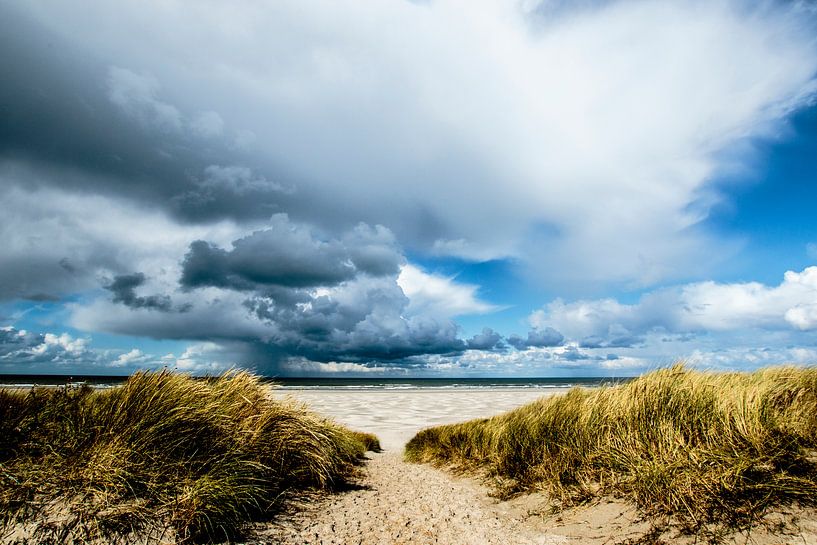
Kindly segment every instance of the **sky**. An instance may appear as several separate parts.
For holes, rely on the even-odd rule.
[[[0,374],[123,375],[139,369],[175,369],[202,375],[240,367],[269,376],[630,376],[680,360],[699,368],[744,370],[782,363],[817,364],[817,28],[817,6],[814,2],[473,0],[298,1],[124,0],[2,0],[0,9]]]

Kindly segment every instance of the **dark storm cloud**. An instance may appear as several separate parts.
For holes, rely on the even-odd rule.
[[[186,313],[153,311],[100,301],[79,311],[76,325],[80,328],[165,339],[206,341],[233,346],[239,354],[233,363],[257,368],[271,374],[277,373],[281,363],[293,358],[303,358],[318,362],[349,362],[366,363],[386,361],[401,365],[414,365],[412,357],[433,354],[460,354],[466,349],[465,342],[458,338],[458,326],[449,320],[418,316],[406,316],[408,301],[393,277],[372,277],[364,275],[327,291],[276,286],[257,291],[216,290],[209,298],[199,298]]]
[[[170,295],[140,295],[136,292],[147,283],[144,273],[118,275],[105,287],[114,294],[109,304],[98,303],[82,310],[78,327],[91,330],[102,328],[115,333],[173,339],[208,341],[246,347],[239,364],[262,366],[266,372],[275,373],[280,363],[296,357],[315,362],[340,361],[362,363],[386,361],[413,366],[411,358],[428,354],[460,354],[467,346],[458,336],[458,325],[447,319],[411,313],[410,302],[397,281],[404,259],[391,232],[384,227],[361,224],[345,233],[328,238],[307,225],[291,221],[284,214],[273,216],[267,229],[256,231],[233,242],[229,250],[201,240],[192,243],[182,262],[179,289],[172,298],[182,302],[186,312],[166,312],[173,308]]]
[[[384,228],[360,225],[341,239],[320,240],[307,226],[291,223],[286,215],[277,215],[272,218],[270,227],[233,242],[233,248],[227,251],[201,240],[192,243],[183,263],[181,285],[187,289],[210,286],[246,291],[267,286],[280,286],[296,288],[324,286],[334,286],[363,274],[377,277],[397,274],[403,259],[390,232]]]
[[[216,112],[184,112],[163,98],[160,84],[151,74],[110,65],[101,52],[83,51],[27,16],[22,7],[0,4],[0,73],[4,75],[0,93],[0,160],[24,163],[35,169],[59,169],[58,186],[112,196],[122,196],[162,208],[187,221],[209,221],[222,218],[246,219],[263,218],[278,210],[290,191],[239,163],[251,160],[229,139],[217,136],[220,117]],[[44,177],[37,183],[49,183]]]
[[[467,348],[474,350],[491,350],[504,348],[504,344],[502,341],[502,336],[489,327],[483,328],[481,333],[475,335],[471,338],[467,340]]]
[[[164,67],[143,62],[138,44],[114,52],[91,48],[67,32],[56,32],[46,17],[22,3],[0,3],[0,72],[4,77],[0,90],[0,161],[22,166],[36,173],[59,173],[32,177],[25,184],[53,185],[65,190],[121,198],[164,211],[183,222],[208,223],[226,218],[245,225],[284,211],[300,221],[308,221],[327,230],[344,230],[360,221],[391,224],[409,245],[429,248],[439,239],[463,237],[459,229],[452,233],[446,212],[430,205],[418,194],[385,190],[381,179],[362,188],[349,183],[361,175],[342,172],[364,168],[367,178],[378,169],[359,158],[333,157],[333,151],[356,126],[339,126],[330,118],[311,128],[308,116],[291,120],[289,109],[255,112],[264,102],[241,102],[247,95],[230,95],[231,89],[199,89],[192,98],[189,92],[190,81],[177,70],[156,75]],[[271,122],[252,125],[253,130],[268,131],[267,126],[307,122],[297,140],[306,142],[308,147],[293,154],[281,151],[286,145],[253,145],[254,131],[232,123],[255,123],[260,112]],[[392,185],[408,187],[416,174],[401,170],[385,173]],[[328,165],[339,163],[340,171],[317,177],[312,170],[314,164]],[[471,165],[471,157],[455,159],[459,167]],[[444,168],[445,177],[457,169]],[[212,109],[224,108],[224,117]],[[362,142],[360,148],[368,148],[371,142]],[[0,178],[0,187],[11,182]]]
[[[117,275],[113,281],[105,287],[113,293],[113,303],[121,303],[132,308],[139,308],[152,309],[160,311],[167,312],[172,309],[172,303],[170,297],[166,295],[137,296],[136,289],[145,283],[147,277],[142,273],[135,273],[126,275]]]
[[[556,347],[564,345],[564,336],[556,330],[550,327],[546,327],[542,329],[533,329],[528,332],[527,338],[523,338],[516,335],[511,335],[507,340],[508,344],[520,350],[522,350],[533,347],[541,348],[542,347]]]
[[[358,362],[403,360],[416,355],[458,353],[465,349],[465,343],[457,337],[458,329],[454,322],[423,317],[406,317],[402,315],[409,302],[393,279],[379,279],[365,278],[344,287],[343,296],[307,295],[304,302],[289,304],[280,298],[258,297],[248,300],[247,305],[258,318],[274,327],[277,332],[270,344],[292,356],[300,356],[316,361],[351,361]]]

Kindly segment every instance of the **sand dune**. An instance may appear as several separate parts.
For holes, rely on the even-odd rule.
[[[610,499],[554,514],[546,497],[536,494],[525,495],[509,501],[499,501],[490,496],[490,489],[477,479],[460,476],[426,465],[405,463],[402,458],[402,447],[417,431],[425,427],[493,415],[561,390],[497,390],[443,391],[414,390],[396,391],[317,391],[313,390],[273,391],[274,396],[289,396],[308,403],[316,410],[348,426],[375,433],[380,437],[386,452],[370,455],[355,488],[313,502],[306,502],[269,525],[259,527],[256,543],[358,545],[483,545],[498,544],[517,545],[655,543],[691,544],[701,542],[693,536],[680,536],[672,529],[646,538],[652,527],[634,508],[620,501]],[[792,544],[817,545],[817,511],[800,509],[772,516],[769,528],[757,528],[750,536],[739,533],[723,537],[723,543],[766,545]]]

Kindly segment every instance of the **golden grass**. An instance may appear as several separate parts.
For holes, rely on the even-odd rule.
[[[201,381],[179,374],[161,372],[133,374],[123,386],[102,392],[83,388],[36,389],[26,392],[0,390],[0,525],[6,528],[25,523],[38,525],[35,536],[42,542],[97,541],[112,542],[155,528],[171,528],[179,542],[227,539],[241,531],[247,521],[272,517],[284,500],[303,491],[329,489],[345,482],[366,450],[379,448],[375,436],[351,431],[310,412],[302,405],[270,399],[256,377],[246,373],[232,373]]]
[[[748,528],[770,509],[787,504],[815,505],[817,497],[817,368],[774,367],[752,373],[721,373],[692,371],[680,365],[652,372],[628,383],[588,390],[576,388],[564,395],[544,398],[501,416],[422,430],[407,444],[405,455],[409,461],[459,466],[463,470],[486,470],[504,482],[503,494],[544,490],[565,506],[607,495],[625,498],[653,517],[671,517],[685,530],[696,533]]]

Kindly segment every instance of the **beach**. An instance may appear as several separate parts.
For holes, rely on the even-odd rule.
[[[372,433],[378,436],[385,451],[399,453],[406,442],[415,434],[423,428],[478,418],[489,417],[512,409],[541,397],[567,392],[568,388],[495,388],[449,389],[423,388],[360,390],[296,389],[283,389],[271,388],[273,397],[289,397],[305,403],[317,412],[351,428]]]
[[[568,388],[532,389],[493,389],[437,390],[423,389],[356,391],[340,390],[272,390],[273,397],[290,397],[308,404],[316,411],[352,428],[372,432],[380,437],[384,453],[370,453],[359,478],[350,489],[314,501],[302,503],[271,524],[259,526],[256,543],[359,545],[412,544],[459,545],[504,544],[528,545],[575,544],[604,545],[636,543],[651,531],[651,524],[631,504],[611,498],[556,513],[546,495],[534,493],[503,501],[493,498],[491,484],[478,477],[462,475],[426,464],[407,463],[402,456],[403,445],[418,431],[426,427],[497,415],[541,397],[564,393]],[[785,530],[763,527],[754,529],[750,537],[741,532],[723,536],[723,543],[770,545],[786,543],[817,544],[817,512],[798,508],[776,514],[771,521],[783,523]],[[654,542],[690,544],[700,541],[694,536],[683,536],[671,529],[655,536]]]
[[[380,438],[384,453],[370,453],[358,488],[334,495],[316,503],[305,504],[272,526],[260,530],[259,537],[283,544],[354,544],[369,545],[404,544],[498,545],[502,544],[537,545],[567,543],[565,536],[549,532],[541,522],[528,516],[529,498],[523,502],[500,502],[489,496],[489,490],[476,479],[455,476],[429,465],[406,463],[402,457],[403,445],[417,432],[427,427],[492,416],[509,410],[544,396],[566,392],[567,388],[532,389],[528,388],[433,389],[413,388],[400,390],[353,391],[345,390],[271,390],[274,397],[289,397],[308,404],[314,410],[352,428],[374,433]]]
[[[777,504],[752,526],[750,535],[744,529],[710,527],[720,533],[709,535],[706,526],[686,535],[677,521],[647,515],[621,494],[599,494],[586,501],[561,509],[543,489],[535,486],[510,496],[497,498],[498,479],[474,465],[461,472],[443,462],[411,463],[404,456],[404,445],[423,429],[471,420],[474,426],[492,425],[497,420],[485,421],[538,399],[566,393],[569,388],[558,386],[536,387],[422,387],[366,384],[353,387],[328,386],[297,388],[258,384],[246,376],[235,379],[233,400],[244,400],[235,405],[222,395],[228,384],[192,380],[176,374],[139,378],[144,384],[130,392],[156,392],[160,386],[154,380],[168,381],[163,396],[150,396],[150,401],[174,399],[171,405],[150,408],[140,403],[140,423],[158,412],[178,415],[170,436],[157,439],[163,445],[186,433],[185,444],[197,443],[196,455],[205,452],[213,438],[199,420],[185,424],[200,400],[212,395],[206,416],[235,408],[249,419],[243,425],[220,428],[222,433],[231,434],[244,425],[251,426],[264,419],[243,411],[256,395],[286,402],[274,405],[286,415],[284,422],[302,421],[299,434],[270,437],[271,450],[304,437],[327,438],[340,431],[322,418],[314,419],[312,411],[350,429],[373,433],[380,438],[382,450],[374,453],[359,445],[352,464],[341,462],[310,484],[297,488],[304,471],[317,471],[304,467],[283,475],[277,494],[287,498],[272,518],[247,519],[241,527],[239,542],[248,545],[356,544],[361,545],[544,545],[567,544],[608,545],[720,543],[770,545],[794,544],[817,545],[817,509],[789,502]],[[37,542],[37,532],[61,524],[85,530],[74,519],[88,520],[92,532],[98,515],[93,504],[85,500],[69,505],[51,499],[42,504],[39,515],[1,529],[0,542],[18,545]],[[177,528],[160,516],[155,494],[151,511],[143,511],[114,494],[110,501],[143,516],[150,524],[125,539],[142,545],[179,542]],[[309,456],[292,458],[297,461],[344,455],[331,440],[318,450],[309,443],[298,443],[298,453],[309,448]],[[117,470],[120,457],[110,466],[89,465],[88,483],[99,478],[100,471]],[[102,388],[94,393],[97,404],[124,391],[117,388]],[[229,436],[224,444],[245,445],[239,434]],[[155,459],[145,466],[152,471],[165,471]],[[569,399],[605,391],[584,389]],[[59,391],[51,387],[43,392],[59,401]],[[107,542],[97,534],[89,535],[88,543]],[[102,442],[91,452],[107,452],[108,446]],[[240,456],[243,449],[225,451],[224,456]],[[91,390],[72,390],[77,395],[90,395]],[[277,424],[262,433],[278,434]],[[537,415],[543,415],[542,405],[533,405]],[[171,409],[175,405],[187,407],[176,414]],[[27,398],[9,388],[0,391]],[[116,433],[121,437],[131,433],[127,428]],[[216,502],[212,511],[217,515],[222,506]],[[100,459],[81,454],[81,459]],[[167,500],[175,506],[176,495]],[[209,483],[209,474],[200,482]]]

